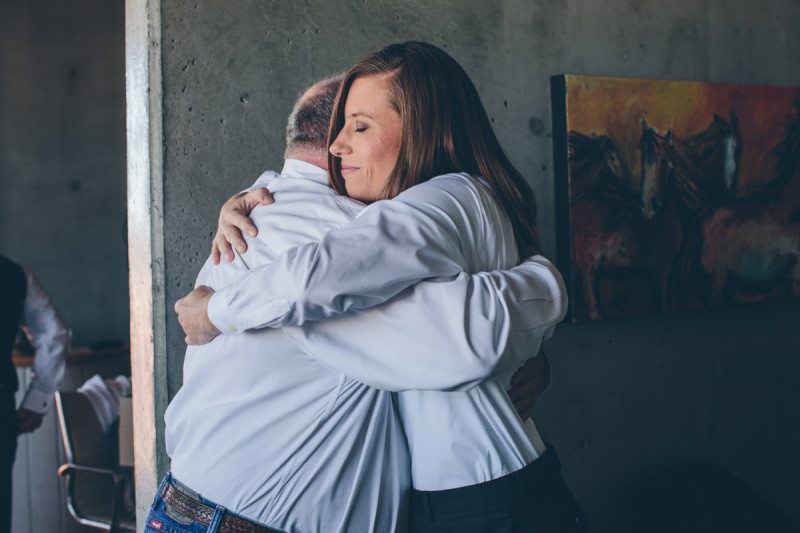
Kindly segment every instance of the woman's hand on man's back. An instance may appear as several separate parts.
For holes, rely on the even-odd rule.
[[[234,248],[241,254],[247,250],[247,245],[243,237],[245,233],[254,238],[257,234],[257,229],[248,216],[257,205],[268,205],[274,202],[273,198],[268,189],[262,187],[246,192],[242,192],[233,196],[224,203],[221,209],[216,234],[212,242],[211,253],[212,261],[215,265],[220,263],[220,257],[224,255],[228,263],[234,260]]]

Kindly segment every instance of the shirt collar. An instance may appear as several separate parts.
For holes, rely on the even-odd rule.
[[[309,179],[318,183],[329,185],[328,176],[328,172],[317,166],[298,159],[286,159],[282,170],[280,174],[284,176]]]

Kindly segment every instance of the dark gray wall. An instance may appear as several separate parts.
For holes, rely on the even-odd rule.
[[[75,344],[128,338],[128,313],[125,186],[124,5],[123,0],[73,0],[66,2],[3,0],[0,4],[0,251],[35,272],[73,332]]]
[[[411,38],[427,40],[446,48],[473,77],[504,147],[532,184],[540,200],[540,224],[546,251],[554,256],[554,214],[549,76],[570,73],[789,85],[800,86],[800,4],[792,0],[767,0],[756,5],[748,0],[602,1],[455,0],[434,2],[373,0],[272,2],[242,1],[230,4],[165,0],[161,2],[164,105],[164,209],[167,307],[187,291],[206,256],[221,201],[250,183],[262,170],[281,166],[283,125],[295,96],[318,77],[345,68],[377,45]],[[704,310],[562,327],[549,347],[555,378],[536,412],[544,435],[560,449],[566,477],[598,531],[618,531],[637,482],[659,467],[685,460],[712,461],[733,470],[771,501],[800,518],[792,505],[800,496],[800,430],[795,409],[800,405],[800,301],[785,301],[766,304]],[[167,323],[169,395],[174,395],[182,381],[183,336],[171,312]]]

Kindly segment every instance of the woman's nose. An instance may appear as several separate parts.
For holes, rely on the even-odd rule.
[[[340,132],[330,147],[329,150],[331,154],[337,157],[341,157],[345,153],[348,151],[348,144],[344,138],[343,133],[344,132]]]

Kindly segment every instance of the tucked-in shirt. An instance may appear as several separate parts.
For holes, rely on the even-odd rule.
[[[20,407],[40,413],[45,413],[49,408],[54,393],[61,381],[64,374],[66,357],[69,343],[69,334],[51,300],[31,272],[26,272],[27,288],[21,322],[24,331],[35,351],[33,363],[33,376]]]
[[[362,210],[351,224],[329,231],[320,241],[286,251],[269,264],[254,269],[211,297],[208,310],[211,321],[226,334],[257,328],[302,325],[301,333],[286,330],[288,335],[305,339],[304,350],[336,368],[341,367],[364,382],[395,390],[422,389],[411,382],[395,382],[380,364],[364,370],[356,359],[344,366],[349,350],[340,350],[335,358],[323,359],[349,336],[361,334],[370,340],[360,352],[379,354],[389,345],[399,353],[414,354],[427,336],[419,331],[404,338],[372,336],[369,328],[352,323],[339,338],[323,329],[345,321],[338,319],[316,322],[346,313],[359,321],[358,311],[384,303],[423,279],[450,280],[462,274],[512,268],[519,259],[510,223],[483,180],[464,174],[441,175],[401,193],[394,199],[375,203]],[[413,486],[421,490],[440,490],[485,482],[517,470],[539,457],[545,448],[532,421],[520,421],[505,391],[510,381],[510,369],[498,363],[496,377],[470,389],[476,380],[467,380],[441,388],[464,389],[451,392],[412,390],[397,395],[412,459]],[[524,291],[521,300],[536,309],[518,330],[527,333],[504,348],[535,355],[541,342],[564,315],[567,303],[562,279],[546,258],[534,257],[533,282],[516,284]],[[410,358],[404,378],[426,374],[426,365]],[[447,324],[446,312],[433,324]],[[458,374],[457,365],[449,371]],[[321,328],[315,339],[314,328]]]

